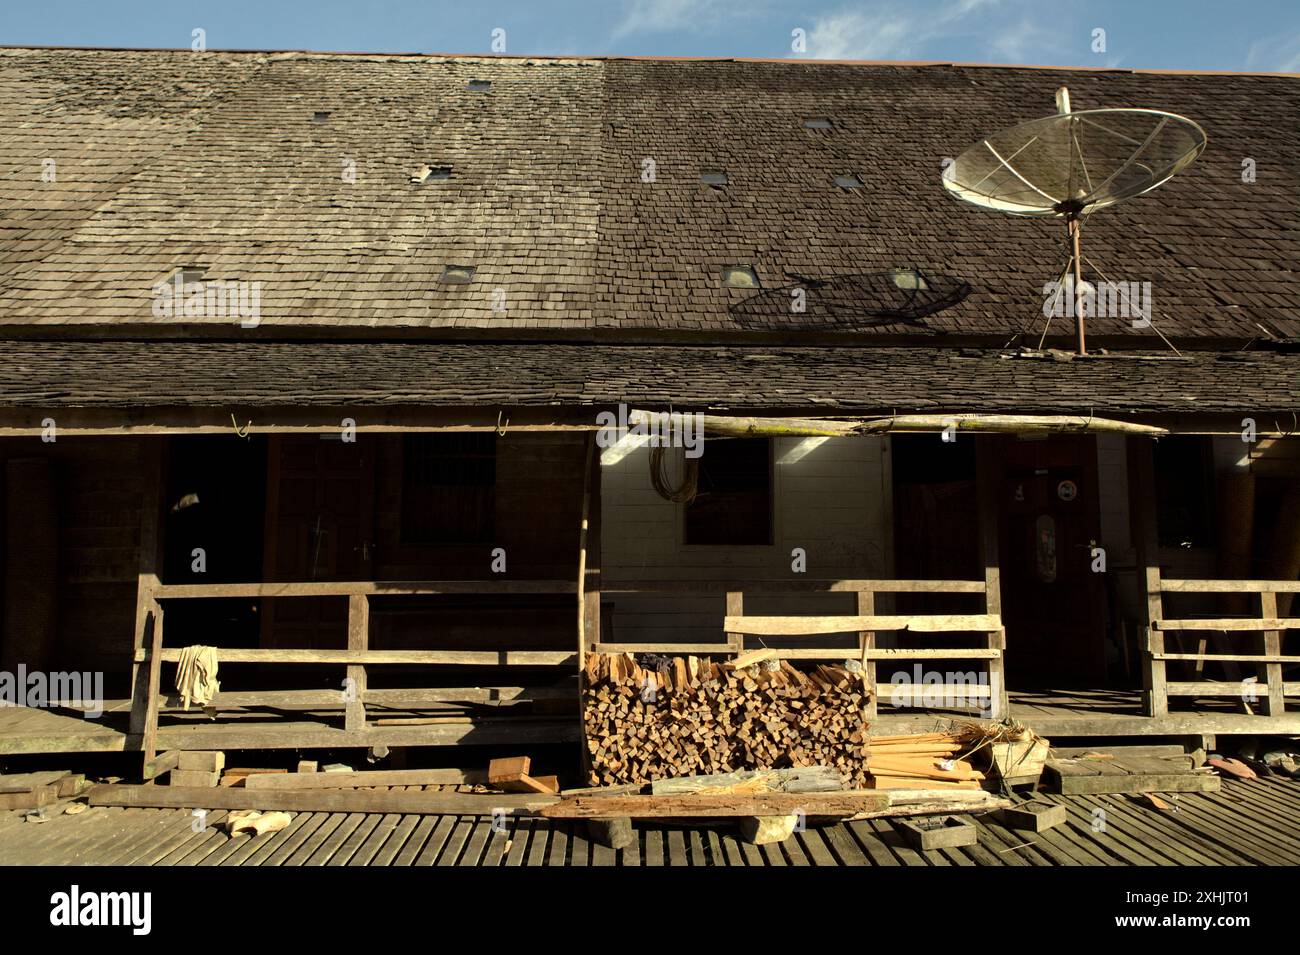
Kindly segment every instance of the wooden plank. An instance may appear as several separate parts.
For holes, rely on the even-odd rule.
[[[494,579],[426,581],[362,581],[258,582],[210,584],[160,584],[153,589],[153,595],[159,599],[249,598],[258,597],[273,598],[347,596],[502,595],[572,594],[576,592],[576,582],[572,580],[504,580]]]
[[[1162,590],[1167,593],[1241,593],[1264,592],[1287,592],[1300,593],[1300,581],[1262,580],[1164,579],[1162,583]]]
[[[535,686],[494,686],[436,687],[401,689],[367,688],[362,696],[365,703],[400,709],[425,709],[448,703],[502,702],[577,698],[577,681],[567,678],[553,685]],[[223,691],[212,698],[211,707],[218,710],[239,708],[340,709],[345,706],[338,689],[303,689],[297,690]],[[179,708],[179,697],[165,696],[162,708]]]
[[[753,578],[742,580],[693,579],[637,579],[604,580],[603,589],[605,593],[699,593],[714,594],[732,592],[762,594],[790,594],[810,592],[937,593],[984,593],[986,584],[981,580],[951,580],[784,578],[773,579]]]
[[[289,792],[240,788],[204,788],[137,786],[108,784],[94,787],[89,792],[90,805],[173,808],[244,809],[327,812],[353,812],[419,814],[455,813],[465,815],[491,815],[496,808],[518,813],[528,813],[559,802],[558,797],[539,795],[488,795],[432,792],[304,791]]]
[[[1154,658],[1162,661],[1189,660],[1248,662],[1260,664],[1271,663],[1300,663],[1300,655],[1275,655],[1257,654],[1251,655],[1233,654],[1197,653],[1153,653]]]
[[[244,785],[248,789],[283,790],[340,789],[371,787],[482,784],[487,782],[487,773],[482,770],[440,769],[399,770],[323,773],[294,773],[256,774],[248,777]]]
[[[742,817],[748,816],[785,815],[799,810],[815,816],[845,816],[887,809],[889,803],[888,794],[871,791],[824,793],[775,793],[668,796],[640,796],[576,797],[541,807],[540,814],[550,818],[608,818],[621,816],[631,818]]]
[[[736,647],[730,643],[710,643],[706,644],[682,643],[639,643],[597,643],[588,647],[589,652],[606,654],[641,653],[715,655],[730,655],[736,652]]]
[[[874,669],[874,661],[901,659],[967,659],[1000,660],[1003,652],[999,649],[981,648],[908,648],[883,648],[863,650],[861,655],[865,660],[870,661]]]
[[[1263,683],[1245,684],[1239,682],[1229,683],[1206,680],[1204,681],[1186,681],[1166,682],[1168,696],[1219,697],[1241,698],[1246,687],[1252,687],[1255,691],[1270,690],[1271,686]]]
[[[1000,620],[995,615],[963,615],[811,616],[726,616],[723,630],[733,633],[767,636],[789,636],[822,635],[867,630],[875,631],[948,632],[986,632],[1001,628]]]
[[[1047,782],[1062,794],[1120,794],[1154,792],[1217,792],[1221,787],[1221,779],[1211,774],[1173,771],[1162,773],[1128,773],[1095,760],[1100,765],[1083,767],[1075,763],[1052,761],[1047,764],[1044,771]]]
[[[289,649],[221,649],[218,654],[220,664],[243,663],[353,664],[440,664],[496,666],[505,665],[571,665],[576,659],[576,653],[571,651],[428,651]],[[179,662],[180,648],[162,650],[161,657],[162,662]]]
[[[1300,618],[1279,618],[1272,616],[1265,616],[1261,618],[1214,618],[1192,619],[1161,619],[1154,622],[1156,628],[1165,631],[1209,630],[1214,631],[1254,631],[1300,629]],[[1275,613],[1276,605],[1276,595],[1268,594],[1273,600]]]

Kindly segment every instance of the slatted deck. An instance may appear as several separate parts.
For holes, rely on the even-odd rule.
[[[1300,734],[1300,707],[1294,706],[1285,714],[1270,716],[1248,713],[1239,699],[1178,699],[1178,709],[1159,719],[1142,715],[1140,693],[1127,690],[1098,689],[1063,691],[1010,691],[1010,714],[1056,742],[1074,737],[1171,737],[1210,734]],[[256,710],[223,713],[223,721],[215,724],[198,712],[170,714],[159,727],[158,749],[280,749],[337,748],[360,745],[340,727],[329,727]],[[95,721],[67,712],[0,706],[0,753],[117,752],[125,750],[128,702],[116,701],[114,709]],[[515,745],[576,740],[577,720],[559,717],[512,719],[446,726],[371,727],[364,745],[415,746],[467,743]],[[966,714],[891,706],[888,699],[882,699],[873,732],[894,734],[931,731],[947,718]]]
[[[889,820],[858,821],[808,830],[779,845],[758,847],[742,844],[729,828],[638,827],[639,844],[618,852],[590,843],[581,824],[554,824],[538,819],[511,819],[505,833],[493,832],[490,818],[298,812],[287,829],[264,837],[231,839],[215,827],[225,813],[210,813],[208,830],[194,833],[188,810],[93,808],[74,816],[58,815],[45,824],[25,823],[19,811],[0,814],[0,865],[377,866],[406,865],[469,866],[909,866],[1065,866],[1144,865],[1179,866],[1300,866],[1300,782],[1272,778],[1253,782],[1225,781],[1222,793],[1169,795],[1177,812],[1157,812],[1123,796],[1039,796],[1068,806],[1069,823],[1038,835],[1010,830],[986,817],[976,817],[980,843],[971,847],[920,852],[910,849]]]

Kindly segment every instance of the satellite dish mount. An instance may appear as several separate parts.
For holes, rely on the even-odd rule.
[[[1057,114],[1001,130],[970,147],[944,169],[943,186],[956,197],[978,206],[1020,216],[1065,218],[1069,243],[1068,262],[1060,277],[1072,275],[1077,351],[1086,355],[1085,298],[1081,244],[1082,220],[1095,210],[1151,191],[1191,163],[1205,148],[1207,138],[1199,125],[1186,117],[1156,110],[1129,108],[1072,111],[1068,88],[1060,87],[1055,94]]]

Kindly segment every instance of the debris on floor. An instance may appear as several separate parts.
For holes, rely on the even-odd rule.
[[[488,784],[505,792],[524,793],[546,793],[553,794],[559,791],[558,777],[554,776],[532,777],[529,773],[531,769],[531,758],[526,756],[490,760],[487,778]]]
[[[930,733],[913,735],[868,737],[864,761],[869,774],[866,786],[877,789],[979,789],[986,776],[965,759],[958,758],[958,754],[969,747],[957,735],[950,733]]]
[[[222,823],[232,838],[242,832],[251,831],[255,837],[286,828],[291,823],[293,816],[290,812],[279,811],[240,810],[229,813]]]

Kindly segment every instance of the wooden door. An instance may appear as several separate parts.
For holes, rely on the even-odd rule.
[[[359,433],[355,441],[345,442],[336,435],[273,436],[269,448],[265,572],[269,581],[362,581],[371,580],[374,544],[374,465],[373,440]],[[284,598],[264,601],[263,644],[269,647],[336,648],[346,646],[347,598]]]
[[[1009,686],[1024,688],[1075,685],[1101,685],[1105,677],[1103,607],[1105,596],[1101,574],[1093,571],[1092,549],[1099,537],[1099,523],[1095,447],[1092,437],[1084,436],[1029,442],[1008,442],[1000,501],[1001,527],[1002,604],[1007,636],[1005,656]]]

